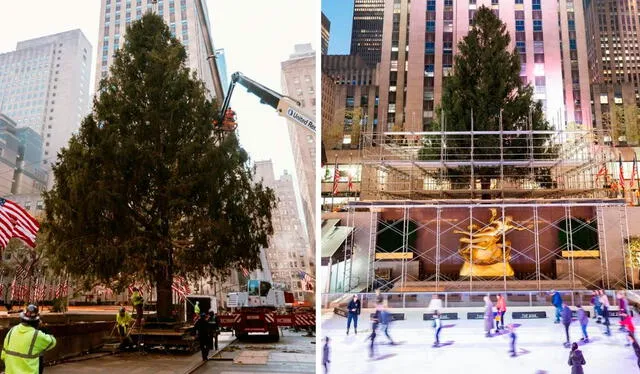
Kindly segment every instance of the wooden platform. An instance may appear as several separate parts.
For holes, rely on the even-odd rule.
[[[413,281],[405,282],[403,287],[399,281],[390,292],[444,292],[495,291],[501,291],[505,289],[505,282],[502,280],[473,280],[473,284],[468,281],[439,281],[436,287],[436,281]],[[548,291],[552,289],[561,290],[588,290],[582,283],[577,280],[573,283],[569,280],[542,280],[539,282],[535,280],[506,280],[506,289],[510,291]]]

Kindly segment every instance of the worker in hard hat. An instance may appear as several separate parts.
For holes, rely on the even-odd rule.
[[[129,327],[133,319],[130,313],[126,312],[125,308],[123,306],[119,311],[116,316],[116,321],[120,338],[120,350],[125,349],[133,345],[133,342],[129,335]]]
[[[232,131],[235,129],[236,123],[236,113],[230,108],[228,108],[225,112],[222,123],[223,125],[223,129],[227,131]]]
[[[133,292],[131,298],[131,300],[132,304],[136,311],[136,324],[140,327],[143,316],[143,301],[144,301],[137,287],[133,287]]]
[[[55,347],[56,343],[55,337],[38,330],[40,319],[38,306],[31,304],[20,314],[21,323],[11,328],[6,335],[0,357],[4,361],[6,374],[22,373],[27,374],[34,373],[32,374],[42,373],[44,368],[44,362],[42,358],[45,352]]]

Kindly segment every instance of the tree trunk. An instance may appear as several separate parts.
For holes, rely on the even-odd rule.
[[[173,276],[166,267],[165,270],[156,276],[157,305],[156,307],[157,311],[157,316],[159,321],[167,321],[173,319],[171,311],[172,311],[172,282]]]
[[[491,194],[487,192],[490,190],[491,184],[491,180],[488,178],[482,178],[481,181],[482,196],[482,200],[490,200],[491,198]]]

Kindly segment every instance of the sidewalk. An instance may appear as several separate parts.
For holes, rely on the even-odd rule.
[[[191,372],[194,367],[196,367],[202,363],[201,353],[199,352],[186,354],[170,353],[156,353],[142,354],[138,352],[132,352],[120,353],[103,357],[81,361],[65,363],[46,368],[44,372],[56,374],[71,374],[90,373],[106,374],[115,373],[138,374],[148,373],[163,374],[182,374]],[[222,333],[219,337],[219,350],[223,349],[236,339],[229,333]]]

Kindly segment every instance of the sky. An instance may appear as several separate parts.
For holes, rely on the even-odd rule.
[[[330,27],[329,54],[350,54],[350,46],[353,11],[353,0],[322,0],[322,11],[331,23]]]
[[[272,1],[238,0],[208,0],[209,19],[211,24],[214,47],[225,49],[228,74],[238,71],[278,92],[282,92],[281,79],[281,62],[289,58],[294,49],[294,44],[311,43],[316,49],[319,26],[318,7],[314,0],[278,0],[278,7]],[[93,47],[91,88],[95,88],[94,77],[99,30],[100,0],[34,0],[24,1],[0,0],[0,53],[13,51],[18,41],[24,40],[80,28]],[[231,103],[238,116],[240,142],[249,153],[253,161],[272,159],[276,170],[276,178],[286,169],[295,176],[294,166],[286,123],[271,107],[259,103],[259,99],[239,86],[235,91]]]

